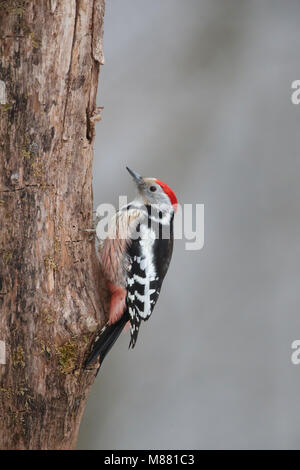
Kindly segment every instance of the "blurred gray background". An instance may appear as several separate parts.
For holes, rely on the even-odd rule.
[[[129,335],[124,333],[107,358],[93,388],[82,423],[78,449],[155,449],[300,448],[300,367],[291,364],[291,342],[300,338],[300,219],[299,208],[300,186],[300,108],[291,103],[291,81],[299,79],[300,1],[252,0],[107,0],[104,38],[106,65],[101,69],[98,104],[104,105],[103,120],[98,126],[95,145],[94,188],[95,207],[101,202],[118,203],[119,193],[134,197],[133,184],[125,169],[126,164],[146,176],[156,176],[170,184],[181,203],[205,203],[205,246],[200,252],[186,251],[184,241],[176,241],[172,263],[155,310],[149,322],[143,325],[136,348],[128,352]]]

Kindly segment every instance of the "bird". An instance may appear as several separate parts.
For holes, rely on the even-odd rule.
[[[98,358],[99,362],[98,373],[104,359],[126,326],[130,326],[130,338],[129,349],[135,347],[142,321],[146,321],[150,318],[159,296],[164,278],[168,270],[173,251],[173,243],[174,237],[173,224],[178,202],[175,193],[167,184],[156,178],[142,176],[132,169],[126,167],[137,188],[137,194],[134,200],[119,209],[110,221],[107,235],[100,246],[98,251],[101,267],[110,296],[108,320],[96,338],[86,362],[86,368]]]

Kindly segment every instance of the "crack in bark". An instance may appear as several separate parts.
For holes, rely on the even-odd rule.
[[[99,10],[103,21],[104,9],[104,0],[93,0],[92,12],[92,16],[91,20],[92,24],[91,33],[91,48],[90,52],[92,61],[95,64],[92,68],[92,81],[93,79],[93,75],[95,72],[97,77],[99,76],[100,65],[104,65],[103,56],[102,45],[103,31],[101,21],[98,16]],[[95,102],[91,95],[92,95],[92,90],[91,88],[87,106],[86,111],[86,138],[91,145],[95,136],[95,122],[101,120],[101,116],[99,111],[102,107],[97,108]],[[98,39],[100,46],[100,57],[99,55],[99,51],[96,51],[95,45]],[[91,102],[92,98],[94,102]],[[97,8],[99,6],[100,10],[98,9]],[[99,21],[96,23],[97,19]]]
[[[26,188],[32,189],[30,188],[47,189],[51,189],[49,188],[55,189],[55,185],[44,185],[32,184],[28,184],[21,187],[12,189],[8,189],[2,190],[0,188],[0,193],[14,193],[20,191],[28,189]]]
[[[92,15],[92,23],[91,27],[92,31],[91,36],[91,55],[92,59],[94,59],[93,54],[93,48],[94,32],[94,24],[95,8],[95,4],[97,0],[93,0]]]
[[[88,171],[89,168],[87,166],[85,173],[84,181],[83,183],[80,199],[80,210],[82,207],[83,191],[86,184],[86,180]],[[84,211],[83,213],[81,209],[80,211],[83,215],[84,213]]]
[[[26,38],[26,36],[19,35],[13,36],[15,35],[4,35],[6,36],[2,36],[1,35],[0,40],[3,39],[3,40],[9,38],[9,39],[11,38],[15,39]]]
[[[55,11],[57,6],[58,0],[50,0],[50,8],[52,15]]]
[[[71,50],[69,67],[67,75],[67,81],[66,100],[63,114],[62,135],[62,140],[64,140],[65,126],[66,115],[68,103],[69,101],[69,95],[71,78],[71,74],[73,61],[73,54],[76,36],[77,25],[78,19],[78,13],[79,9],[78,4],[79,0],[75,0],[75,13],[74,26],[72,42]]]

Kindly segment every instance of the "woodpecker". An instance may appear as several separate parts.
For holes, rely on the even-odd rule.
[[[136,343],[142,321],[148,320],[151,315],[159,296],[162,284],[171,260],[173,248],[173,221],[177,206],[177,199],[171,188],[165,183],[155,178],[143,177],[126,166],[137,187],[137,196],[133,201],[120,209],[110,221],[108,234],[99,250],[99,258],[109,291],[111,295],[108,321],[101,331],[93,346],[86,363],[86,367],[98,358],[100,363],[98,372],[106,355],[112,347],[126,325],[130,323],[130,339],[129,348],[134,348]]]

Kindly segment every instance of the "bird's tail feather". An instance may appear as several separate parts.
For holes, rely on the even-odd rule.
[[[121,333],[125,325],[129,319],[127,310],[122,316],[115,324],[107,325],[101,330],[100,335],[94,344],[91,352],[86,362],[85,367],[89,366],[99,355],[100,361],[100,368],[105,357],[110,350]]]

